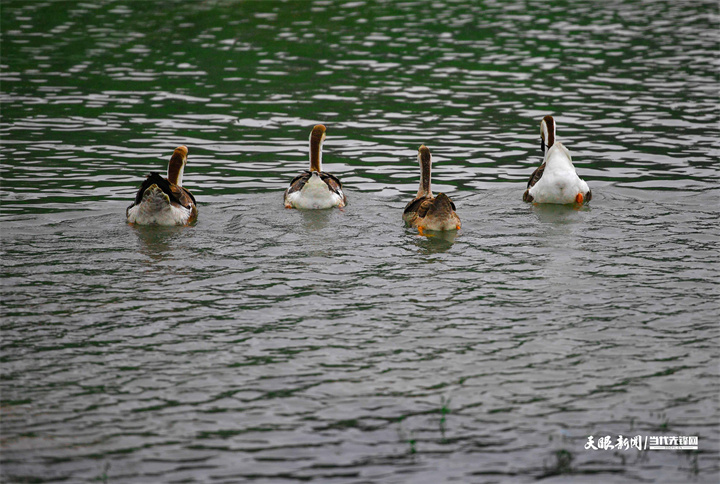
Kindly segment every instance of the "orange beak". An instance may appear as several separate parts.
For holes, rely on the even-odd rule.
[[[582,204],[584,200],[584,197],[582,193],[578,193],[575,200],[576,200],[577,203]]]

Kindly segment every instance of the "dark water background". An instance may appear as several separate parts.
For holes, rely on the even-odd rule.
[[[428,483],[451,482],[718,482],[720,475],[718,332],[720,284],[718,5],[716,1],[418,2],[250,1],[246,2],[2,1],[0,52],[2,279],[0,338],[0,477],[3,482],[217,482]],[[189,228],[132,228],[123,215],[145,173],[164,170],[172,150],[183,143],[190,151],[184,183],[199,199],[199,223]],[[521,199],[527,177],[539,163],[539,119],[551,113],[581,175],[593,189],[593,202],[581,210],[526,205]],[[282,190],[307,163],[307,135],[318,122],[326,123],[325,168],[343,179],[350,199],[347,209],[309,213],[282,209]],[[418,187],[417,147],[423,142],[434,152],[434,188],[454,198],[464,227],[456,236],[423,238],[401,225],[402,208]],[[699,436],[699,451],[584,450],[588,436]]]

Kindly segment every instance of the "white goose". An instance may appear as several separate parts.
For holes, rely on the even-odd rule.
[[[130,205],[126,211],[127,222],[142,225],[185,225],[195,220],[198,212],[195,199],[189,191],[181,186],[184,170],[187,160],[188,149],[184,145],[175,149],[168,166],[168,176],[165,178],[153,171],[142,184],[136,195],[134,203]]]
[[[527,202],[557,204],[585,203],[591,200],[592,194],[586,182],[578,177],[569,152],[562,143],[555,141],[555,123],[552,116],[546,115],[541,122],[541,147],[544,154],[544,161],[533,173],[528,181],[527,188],[523,195],[523,200]]]
[[[315,125],[310,136],[310,170],[302,173],[292,180],[284,195],[284,202],[285,208],[309,209],[324,209],[336,207],[345,207],[347,199],[342,189],[342,184],[338,178],[322,170],[322,145],[326,136],[326,129],[324,125]]]

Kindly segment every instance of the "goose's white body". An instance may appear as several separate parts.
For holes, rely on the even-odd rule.
[[[172,203],[168,195],[161,190],[157,185],[154,184],[143,192],[142,202],[129,208],[127,212],[127,222],[142,225],[161,225],[165,226],[182,225],[187,224],[192,214],[192,210],[184,207],[176,203]]]
[[[547,151],[544,159],[545,167],[541,178],[528,190],[535,203],[564,204],[576,203],[578,194],[582,194],[586,198],[589,191],[587,183],[578,177],[569,152],[561,142],[555,142]]]
[[[326,209],[340,206],[344,206],[344,198],[337,193],[332,191],[326,182],[321,179],[318,172],[314,171],[300,191],[297,191],[287,194],[285,202],[288,207],[299,209]]]

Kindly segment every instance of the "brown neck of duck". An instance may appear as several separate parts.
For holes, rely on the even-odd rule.
[[[168,174],[167,178],[170,183],[180,186],[182,185],[182,179],[187,157],[187,148],[183,147],[179,147],[174,152],[170,160],[168,168]]]
[[[315,171],[319,172],[322,171],[322,145],[325,138],[325,127],[322,125],[316,125],[310,135],[310,171]]]
[[[419,197],[426,196],[432,196],[431,185],[431,155],[429,150],[426,146],[422,145],[419,150],[419,154],[418,155],[421,172],[421,178],[417,196]]]
[[[541,140],[542,150],[544,154],[546,148],[548,149],[554,145],[555,141],[555,125],[553,117],[548,115],[543,118],[541,125],[541,134],[542,142]]]

